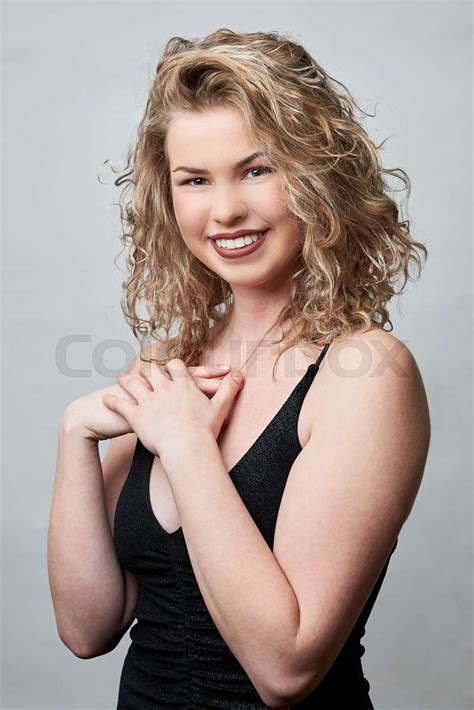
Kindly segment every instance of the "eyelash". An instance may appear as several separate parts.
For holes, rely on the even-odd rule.
[[[255,170],[263,170],[267,172],[265,173],[269,173],[273,172],[272,169],[267,166],[256,166],[249,169],[245,174]],[[182,183],[184,185],[189,185],[192,187],[199,187],[203,185],[191,185],[190,183],[198,179],[202,180],[204,179],[205,181],[205,178],[200,177],[196,177]],[[257,176],[255,177],[259,177],[261,176]]]

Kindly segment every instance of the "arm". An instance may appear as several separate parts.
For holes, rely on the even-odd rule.
[[[60,427],[57,468],[48,535],[48,571],[53,602],[60,639],[79,657],[88,658],[107,653],[116,646],[133,621],[138,591],[137,579],[127,570],[122,569],[117,559],[112,535],[116,503],[130,466],[137,439],[134,432],[126,434],[127,426],[123,419],[112,414],[102,403],[103,390],[69,404]],[[196,367],[193,375],[200,389],[209,394],[215,394],[222,372],[215,369]],[[161,358],[166,351],[167,341],[156,343],[145,351],[145,357]],[[102,465],[99,457],[98,444],[91,436],[111,440]],[[129,375],[137,375],[144,362],[137,356],[128,368]]]
[[[391,335],[381,331],[372,342],[370,333],[361,338],[362,351],[351,349],[343,353],[346,363],[342,366],[357,375],[353,377],[339,376],[342,357],[333,351],[334,373],[326,371],[327,378],[321,381],[321,397],[323,404],[313,422],[310,439],[293,466],[281,505],[275,538],[274,553],[291,581],[299,602],[300,622],[292,653],[288,660],[288,672],[295,682],[293,700],[297,702],[317,687],[334,662],[365,605],[415,501],[423,476],[430,441],[430,423],[427,399],[420,373],[412,353]]]
[[[298,610],[295,596],[290,585],[229,477],[214,436],[188,438],[171,452],[161,454],[161,461],[170,483],[178,511],[189,555],[198,585],[210,614],[225,641],[249,676],[264,703],[273,705],[275,698],[268,680],[284,669],[287,649],[294,639],[298,624]]]
[[[273,550],[269,549],[227,474],[216,441],[209,437],[190,439],[161,458],[177,505],[193,569],[206,605],[223,638],[246,671],[265,703],[274,706],[298,702],[316,687],[334,661],[367,600],[417,494],[426,458],[429,438],[428,411],[422,383],[412,355],[406,348],[398,359],[401,370],[380,368],[379,350],[371,345],[374,367],[367,373],[349,379],[326,369],[318,385],[318,412],[309,441],[292,466],[280,507]],[[345,368],[355,371],[360,363],[360,354],[347,348]],[[385,333],[377,335],[378,341],[397,340]]]
[[[137,580],[126,570],[122,569],[116,557],[112,533],[115,508],[121,486],[130,467],[136,441],[135,433],[117,436],[110,441],[102,466],[97,442],[86,436],[74,402],[67,408],[60,425],[56,473],[48,533],[48,576],[59,636],[68,648],[80,658],[88,658],[109,652],[116,646],[133,621],[133,616],[137,595]],[[136,357],[129,366],[129,373],[139,372],[140,360]]]
[[[105,647],[120,630],[124,607],[124,581],[121,568],[116,557],[106,509],[101,462],[97,443],[84,438],[69,421],[67,412],[60,425],[56,474],[48,532],[48,575],[59,637],[71,651],[80,658],[88,658],[99,646]]]

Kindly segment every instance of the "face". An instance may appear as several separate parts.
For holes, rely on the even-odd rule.
[[[233,286],[259,287],[281,285],[295,269],[295,257],[301,252],[302,228],[283,203],[283,193],[277,170],[269,168],[258,155],[243,163],[258,150],[247,134],[242,116],[235,109],[222,107],[198,113],[186,112],[174,115],[167,132],[166,147],[171,179],[171,193],[176,220],[186,246],[203,263]],[[241,230],[256,230],[265,234],[255,245],[247,247],[240,253],[236,250],[218,252],[218,243],[209,237],[217,234],[237,232]],[[242,241],[237,241],[236,246],[242,246]]]

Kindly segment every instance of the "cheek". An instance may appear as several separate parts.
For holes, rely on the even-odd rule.
[[[179,227],[183,234],[187,234],[191,235],[195,232],[199,232],[205,216],[203,209],[202,202],[195,199],[195,196],[183,194],[178,191],[172,195],[172,200],[175,217]]]
[[[258,196],[259,206],[259,210],[261,214],[269,223],[274,224],[284,221],[288,218],[288,211],[284,201],[284,195],[280,184],[276,180],[269,183],[263,187]]]
[[[185,205],[184,201],[180,198],[179,193],[172,191],[171,196],[174,214],[179,225],[185,217],[185,208],[184,210]]]

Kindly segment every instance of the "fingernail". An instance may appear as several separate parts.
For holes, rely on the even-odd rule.
[[[240,370],[236,370],[232,372],[232,376],[235,380],[240,381],[242,377],[242,373]]]
[[[220,364],[215,366],[218,367],[216,368],[223,370],[228,370],[229,368],[229,366],[227,365]]]

